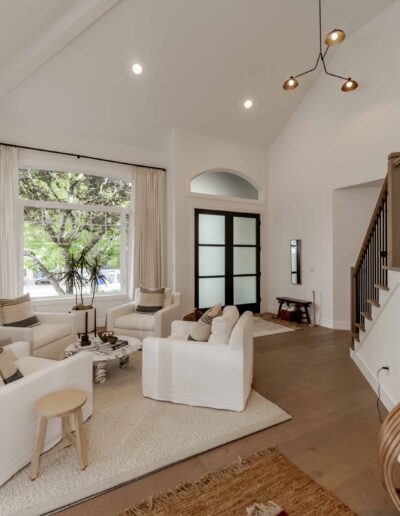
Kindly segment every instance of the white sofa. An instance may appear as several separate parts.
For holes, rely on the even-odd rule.
[[[181,293],[177,292],[171,292],[171,289],[167,288],[165,290],[163,308],[153,314],[141,313],[135,311],[140,290],[138,287],[135,291],[134,301],[109,310],[107,314],[107,331],[113,331],[117,334],[135,337],[141,340],[149,336],[167,337],[171,332],[171,322],[182,317],[181,306]]]
[[[34,356],[52,359],[59,359],[63,358],[64,349],[76,339],[76,328],[75,315],[66,313],[35,313],[41,323],[35,327],[25,328],[6,326],[0,326],[0,340],[5,339],[9,339],[12,341],[28,341],[31,345],[31,354]]]
[[[92,413],[92,391],[93,385],[92,378],[93,370],[91,353],[81,352],[62,361],[56,361],[30,356],[30,344],[26,342],[16,342],[7,346],[17,358],[16,365],[25,377],[5,385],[0,385],[0,486],[19,470],[30,462],[36,433],[38,418],[35,411],[35,404],[38,399],[47,394],[59,390],[73,388],[83,389],[88,393],[88,399],[83,408],[83,416],[85,421]],[[48,450],[61,439],[61,427],[60,418],[49,419],[44,450]]]
[[[253,373],[253,337],[252,322],[253,316],[251,312],[246,312],[237,321],[224,344],[222,333],[217,331],[222,326],[224,315],[213,320],[212,327],[216,329],[208,342],[188,341],[187,337],[195,323],[183,321],[174,321],[172,325],[172,336],[166,339],[150,337],[143,340],[143,366],[142,379],[143,395],[150,398],[184,404],[236,411],[244,410],[251,388]]]

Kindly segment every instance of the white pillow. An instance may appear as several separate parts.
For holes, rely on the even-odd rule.
[[[211,331],[211,335],[208,342],[215,344],[229,344],[230,335],[236,323],[239,319],[240,315],[238,310],[236,306],[226,306],[223,311],[222,315],[213,319],[212,324]]]

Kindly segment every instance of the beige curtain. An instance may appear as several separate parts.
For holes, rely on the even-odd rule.
[[[0,146],[0,297],[10,298],[18,296],[22,294],[23,286],[23,234],[22,214],[18,197],[18,180],[19,176],[18,161],[18,152],[16,148],[5,146]]]
[[[164,286],[164,230],[165,208],[165,171],[140,167],[135,167],[133,174],[133,226],[133,260],[134,264],[133,273],[133,286],[159,287]]]

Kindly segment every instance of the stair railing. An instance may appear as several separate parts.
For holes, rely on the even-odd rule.
[[[379,305],[379,289],[387,287],[388,268],[395,267],[400,267],[400,153],[389,154],[388,163],[388,171],[377,202],[355,266],[351,268],[351,321],[352,347],[354,347],[354,340],[359,340],[359,331],[365,331],[365,319],[370,317],[371,305]]]

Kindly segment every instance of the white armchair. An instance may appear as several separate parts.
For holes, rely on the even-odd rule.
[[[172,325],[172,335],[167,339],[150,337],[143,340],[143,365],[142,378],[143,396],[158,400],[237,411],[242,411],[245,407],[251,388],[253,373],[253,339],[252,322],[253,316],[251,312],[245,312],[235,324],[226,343],[218,343],[212,339],[208,342],[186,341],[194,322],[174,321]]]
[[[93,366],[91,353],[81,352],[62,361],[57,361],[30,356],[30,344],[26,342],[16,342],[7,346],[13,352],[17,359],[15,363],[25,377],[8,384],[0,386],[0,412],[1,416],[0,439],[0,486],[19,470],[30,462],[34,444],[38,419],[35,410],[35,402],[43,396],[54,391],[73,388],[83,389],[87,392],[88,398],[83,408],[83,416],[85,421],[92,413]],[[49,419],[44,449],[48,450],[60,440],[62,436],[60,418]]]
[[[39,320],[40,324],[34,327],[26,328],[6,326],[0,326],[0,339],[11,339],[11,341],[26,341],[30,343],[31,347],[31,354],[38,357],[54,359],[62,359],[65,347],[72,343],[76,337],[75,320],[75,315],[66,313],[35,313]]]
[[[152,314],[142,313],[136,312],[136,301],[140,293],[140,289],[135,289],[135,297],[134,301],[109,310],[107,314],[107,331],[113,331],[117,334],[135,337],[141,340],[149,336],[167,337],[171,331],[171,322],[182,317],[181,306],[181,293],[177,292],[171,292],[171,289],[166,288],[164,296],[164,304],[162,309]]]

